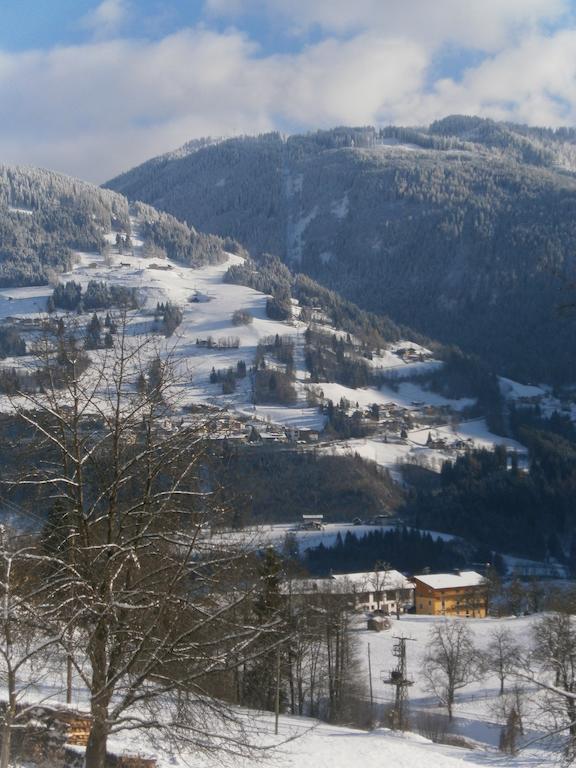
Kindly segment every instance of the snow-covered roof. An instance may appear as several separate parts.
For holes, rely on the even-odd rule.
[[[292,592],[296,594],[310,594],[318,592],[345,595],[360,592],[371,592],[389,589],[413,589],[413,584],[402,574],[394,569],[387,571],[343,574],[333,575],[326,578],[294,579],[288,584],[283,584],[283,592]]]
[[[354,588],[358,588],[368,591],[377,591],[396,588],[403,589],[408,589],[413,588],[413,584],[401,573],[396,570],[392,570],[354,573],[332,575],[332,579],[340,583],[352,585]]]
[[[434,589],[448,589],[478,586],[484,582],[483,576],[475,571],[462,571],[458,573],[430,574],[417,575],[413,578]]]

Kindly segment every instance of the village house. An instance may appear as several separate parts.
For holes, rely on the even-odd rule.
[[[334,575],[330,577],[355,598],[355,606],[358,610],[371,611],[379,611],[388,615],[399,613],[405,613],[413,604],[413,583],[396,570],[384,570],[378,571]]]
[[[328,600],[333,596],[348,598],[351,607],[359,611],[378,611],[389,616],[407,612],[413,605],[414,584],[397,570],[387,570],[358,573],[340,574],[318,579],[299,579],[293,580],[284,586],[284,591],[294,596],[303,596],[318,595]]]
[[[324,518],[323,514],[302,514],[302,521],[299,526],[299,530],[324,530]]]
[[[484,578],[475,571],[463,571],[445,574],[424,574],[413,577],[415,588],[415,606],[417,614],[457,616],[464,617],[485,617],[487,612],[487,604]]]

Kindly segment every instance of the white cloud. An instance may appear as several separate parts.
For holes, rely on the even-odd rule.
[[[209,15],[237,20],[249,12],[263,14],[273,23],[286,24],[292,33],[302,33],[316,26],[330,34],[344,34],[366,30],[378,31],[391,38],[402,36],[429,45],[438,45],[446,42],[488,50],[495,50],[511,38],[536,28],[543,23],[557,20],[570,11],[570,0],[401,0],[269,0],[206,0],[205,7]]]
[[[73,173],[102,180],[125,167],[200,135],[228,135],[269,130],[278,126],[311,127],[346,122],[363,123],[375,120],[383,102],[392,108],[421,87],[427,61],[422,49],[408,41],[384,41],[367,35],[344,42],[327,40],[296,55],[259,57],[255,46],[236,30],[221,35],[203,28],[182,31],[156,42],[118,40],[5,56],[0,61],[0,100],[5,118],[0,124],[0,155],[4,160],[55,165]]]
[[[576,123],[576,30],[565,30],[550,36],[534,35],[522,41],[518,46],[503,51],[465,72],[460,81],[445,79],[436,83],[432,93],[423,96],[411,112],[418,120],[425,123],[442,115],[457,112],[469,114],[481,114],[490,117],[538,125],[551,126],[570,125]],[[408,115],[397,115],[404,118]]]
[[[576,31],[568,29],[547,35],[537,27],[488,54],[481,63],[465,72],[459,80],[446,78],[430,84],[431,65],[439,49],[421,36],[400,34],[400,21],[386,30],[379,28],[325,38],[292,54],[264,55],[246,35],[234,28],[220,34],[204,26],[181,31],[158,40],[96,39],[90,44],[19,53],[0,53],[0,101],[4,113],[0,126],[0,160],[42,165],[101,182],[128,167],[199,136],[253,133],[274,129],[299,130],[343,124],[424,123],[453,112],[481,114],[537,124],[556,125],[576,122]],[[499,34],[488,21],[477,38],[495,42]],[[539,17],[541,6],[537,0],[522,0]],[[437,0],[440,13],[450,0]],[[373,0],[356,0],[361,7]]]
[[[111,36],[117,34],[125,20],[128,14],[128,9],[126,0],[102,0],[98,6],[81,20],[81,25],[93,32],[94,36],[98,38]]]

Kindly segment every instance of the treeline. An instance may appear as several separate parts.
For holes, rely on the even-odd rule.
[[[368,428],[359,409],[354,410],[350,413],[350,403],[342,398],[338,404],[334,404],[334,402],[329,398],[326,403],[320,406],[323,414],[327,417],[327,423],[325,427],[325,431],[328,435],[332,434],[336,436],[340,439],[347,439],[364,437],[368,432]]]
[[[236,694],[235,703],[256,709],[273,711],[278,697],[281,711],[300,716],[304,715],[331,721],[365,726],[370,724],[370,714],[364,682],[359,674],[355,636],[352,631],[353,621],[352,605],[347,597],[328,593],[300,594],[291,582],[284,583],[284,564],[270,547],[261,557],[258,565],[259,587],[253,597],[252,620],[257,627],[276,621],[289,641],[276,648],[270,647],[270,637],[263,636],[258,653],[237,672],[234,689]]]
[[[222,387],[222,394],[227,395],[233,393],[236,389],[238,379],[244,379],[247,374],[247,369],[246,364],[243,360],[239,360],[235,367],[230,367],[226,369],[218,369],[212,368],[209,378],[211,384],[221,383]]]
[[[205,264],[214,264],[221,263],[226,259],[223,240],[217,236],[200,233],[193,228],[179,221],[171,215],[157,211],[149,206],[140,203],[135,206],[136,213],[139,217],[141,233],[145,243],[150,244],[161,250],[162,255],[190,266],[199,267]]]
[[[404,509],[405,516],[415,525],[454,533],[479,545],[539,560],[551,557],[576,567],[576,512],[573,501],[576,490],[576,444],[550,432],[523,429],[520,435],[529,449],[529,470],[519,469],[515,453],[508,456],[504,448],[499,447],[492,451],[475,451],[443,465],[440,489],[424,489],[413,492]]]
[[[155,322],[162,321],[162,328],[166,336],[168,337],[172,336],[177,327],[182,323],[183,317],[183,313],[181,308],[168,301],[166,302],[157,302],[155,313]]]
[[[57,285],[52,296],[52,305],[47,306],[49,311],[57,308],[80,313],[85,311],[107,309],[114,307],[129,309],[139,308],[137,290],[133,288],[129,288],[102,281],[90,280],[84,292],[80,283],[72,280]]]
[[[455,568],[462,568],[466,563],[464,556],[451,542],[438,538],[434,538],[431,534],[405,527],[400,529],[376,530],[360,537],[349,531],[343,537],[338,533],[335,544],[329,548],[322,543],[317,547],[306,550],[304,562],[309,571],[316,575],[326,575],[332,572],[368,572],[373,570],[377,562],[388,562],[392,568],[407,572],[418,573],[428,568],[433,572],[449,571]]]
[[[283,146],[280,134],[274,133],[255,137],[244,137],[211,144],[191,152],[166,156],[160,165],[154,160],[124,174],[106,184],[134,201],[139,200],[162,209],[204,232],[210,232],[226,237],[234,230],[233,237],[254,253],[277,252],[275,245],[285,232],[285,217],[282,211],[284,185],[281,173]],[[189,181],[192,175],[197,181],[192,189]],[[251,183],[250,179],[258,179],[256,184]]]

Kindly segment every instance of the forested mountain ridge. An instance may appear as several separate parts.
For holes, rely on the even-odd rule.
[[[569,287],[575,268],[573,245],[576,234],[576,136],[574,131],[531,128],[453,115],[424,129],[342,128],[284,139],[278,134],[191,145],[147,163],[109,182],[108,187],[166,210],[202,230],[236,238],[255,255],[269,251],[368,310],[383,313],[422,332],[481,355],[496,369],[526,380],[565,382],[576,380],[576,364],[573,353],[574,318],[562,314],[561,307],[570,301]]]
[[[51,271],[58,273],[70,270],[74,251],[101,252],[106,245],[105,234],[111,231],[130,235],[130,204],[124,196],[66,176],[42,169],[4,166],[0,164],[0,287],[44,284],[49,281]],[[199,233],[168,214],[156,211],[148,205],[138,204],[133,210],[142,226],[142,235],[150,248],[189,264],[199,264],[223,259],[223,239]]]

